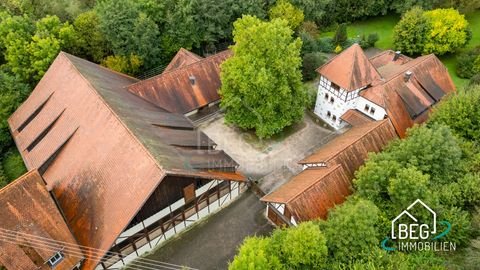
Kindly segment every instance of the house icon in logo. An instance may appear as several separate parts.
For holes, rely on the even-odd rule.
[[[391,225],[391,239],[416,239],[420,238],[423,239],[427,239],[431,235],[436,234],[436,213],[427,205],[419,199],[417,199],[405,210],[399,214],[396,218],[392,220]],[[418,204],[430,212],[432,217],[433,225],[431,229],[429,224],[419,224],[417,219],[408,211],[417,205]],[[412,222],[408,224],[400,223],[400,219],[404,216],[406,216],[411,219]]]

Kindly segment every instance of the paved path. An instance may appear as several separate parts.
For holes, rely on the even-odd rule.
[[[264,215],[265,207],[252,192],[249,190],[224,209],[198,224],[191,229],[168,242],[162,247],[148,256],[146,258],[179,265],[183,265],[202,270],[214,270],[218,269],[222,270],[228,268],[228,262],[232,260],[236,253],[238,247],[243,241],[245,237],[252,235],[267,235],[274,229],[267,221]]]

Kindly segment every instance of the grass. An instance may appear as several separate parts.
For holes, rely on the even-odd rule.
[[[386,15],[373,18],[363,21],[358,21],[353,23],[348,26],[348,35],[352,38],[362,34],[367,35],[371,33],[377,33],[379,36],[379,40],[376,44],[376,47],[380,49],[394,49],[393,38],[393,29],[400,18],[396,15]],[[472,39],[465,49],[461,50],[455,54],[449,54],[438,57],[445,64],[457,88],[465,87],[469,80],[458,77],[456,73],[456,59],[459,53],[465,50],[467,50],[480,45],[480,9],[467,15],[466,16],[472,31]],[[320,37],[333,37],[334,31],[321,33]]]

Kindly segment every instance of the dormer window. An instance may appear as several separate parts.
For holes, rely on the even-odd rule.
[[[368,113],[370,111],[370,107],[367,103],[364,108],[364,111]]]
[[[196,81],[196,77],[192,75],[190,76],[189,77],[189,78],[191,85],[195,85]]]
[[[340,89],[340,87],[334,83],[332,82],[331,81],[331,86],[335,91],[339,91]]]
[[[373,115],[374,115],[375,111],[375,108],[371,107],[370,110],[370,114]]]
[[[61,262],[64,259],[64,255],[60,252],[56,252],[46,263],[52,268],[53,268]]]

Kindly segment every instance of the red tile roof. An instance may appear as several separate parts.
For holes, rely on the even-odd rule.
[[[353,91],[365,87],[381,78],[379,73],[371,63],[361,48],[358,44],[355,44],[336,56],[319,68],[317,70],[320,74],[341,87],[342,88],[348,91]]]
[[[34,170],[22,176],[7,186],[0,190],[0,264],[10,270],[51,269],[45,262],[51,258],[56,252],[61,251],[65,258],[57,265],[56,269],[71,269],[83,259],[82,251],[78,246],[76,241],[66,224],[51,195],[47,190],[44,182],[38,171]]]
[[[16,143],[29,169],[39,169],[47,184],[54,194],[72,232],[81,245],[107,251],[138,212],[166,175],[174,175],[209,179],[244,180],[243,176],[235,172],[236,163],[222,151],[213,149],[214,143],[204,134],[195,130],[191,122],[182,115],[170,113],[128,92],[127,87],[138,80],[61,52],[30,96],[8,120]],[[100,259],[86,253],[86,260],[83,269],[94,269]]]
[[[203,59],[203,58],[183,48],[181,48],[170,62],[163,72],[165,73],[174,70],[194,63],[199,61]]]
[[[129,91],[162,108],[170,112],[185,114],[220,99],[218,92],[221,84],[220,79],[220,65],[233,54],[228,50],[222,52],[181,67],[168,71],[149,79],[134,84],[128,87]]]
[[[371,122],[375,120],[367,116],[363,113],[355,109],[350,109],[341,116],[340,118],[344,121],[353,126],[356,126]]]

